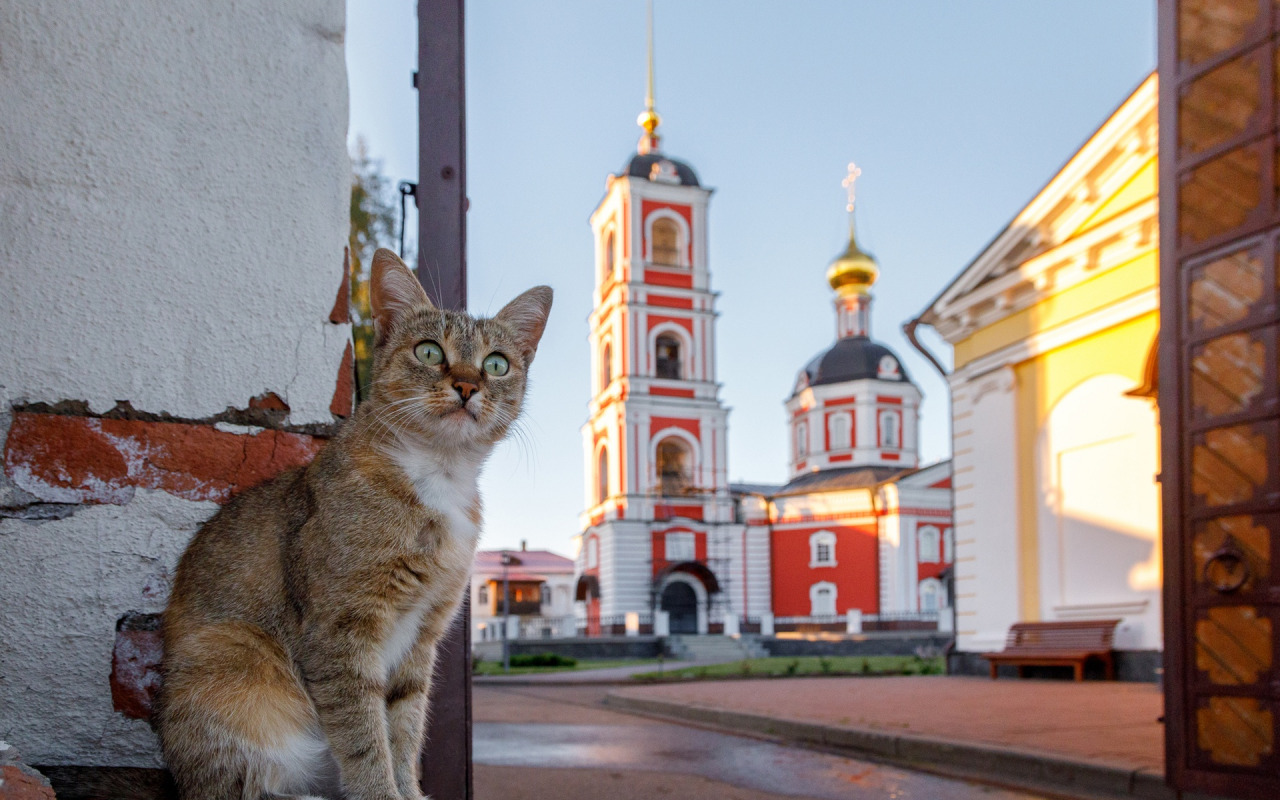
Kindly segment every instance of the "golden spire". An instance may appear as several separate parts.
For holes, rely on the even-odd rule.
[[[862,172],[852,161],[848,166],[848,175],[841,181],[847,192],[846,210],[849,216],[849,240],[846,250],[832,262],[827,272],[827,278],[832,288],[843,294],[853,294],[866,295],[878,277],[879,270],[875,258],[860,249],[856,241],[854,210],[855,202],[855,182]]]
[[[639,115],[637,122],[646,132],[641,138],[639,150],[642,154],[658,150],[658,136],[655,131],[660,124],[661,120],[654,107],[653,7],[652,0],[649,0],[647,11],[647,81],[645,105],[645,110]]]

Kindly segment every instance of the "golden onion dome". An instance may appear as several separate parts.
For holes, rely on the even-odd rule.
[[[852,231],[845,251],[832,262],[827,272],[827,279],[832,288],[843,293],[867,294],[878,277],[879,271],[877,263],[873,256],[861,250]]]
[[[661,120],[660,116],[650,107],[649,107],[637,117],[637,124],[645,130],[651,136],[660,124]]]

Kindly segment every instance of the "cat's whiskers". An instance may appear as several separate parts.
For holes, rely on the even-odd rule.
[[[416,415],[422,415],[425,422],[425,409],[423,405],[424,398],[419,396],[413,396],[400,399],[388,404],[382,408],[376,409],[371,422],[378,426],[379,430],[375,434],[373,445],[381,449],[386,443],[387,437],[391,436],[398,442],[404,443],[404,427],[401,423],[410,420]]]

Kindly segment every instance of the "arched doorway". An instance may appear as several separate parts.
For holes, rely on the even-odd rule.
[[[693,589],[688,583],[681,581],[672,581],[664,589],[661,596],[661,609],[669,614],[669,629],[671,634],[698,634],[697,597]]]

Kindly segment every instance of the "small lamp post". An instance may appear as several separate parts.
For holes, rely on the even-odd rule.
[[[520,559],[503,550],[501,557],[501,562],[503,570],[503,618],[502,641],[503,667],[504,673],[509,673],[510,665],[509,630],[510,608],[510,594],[508,568],[513,565],[518,565],[522,563]]]

